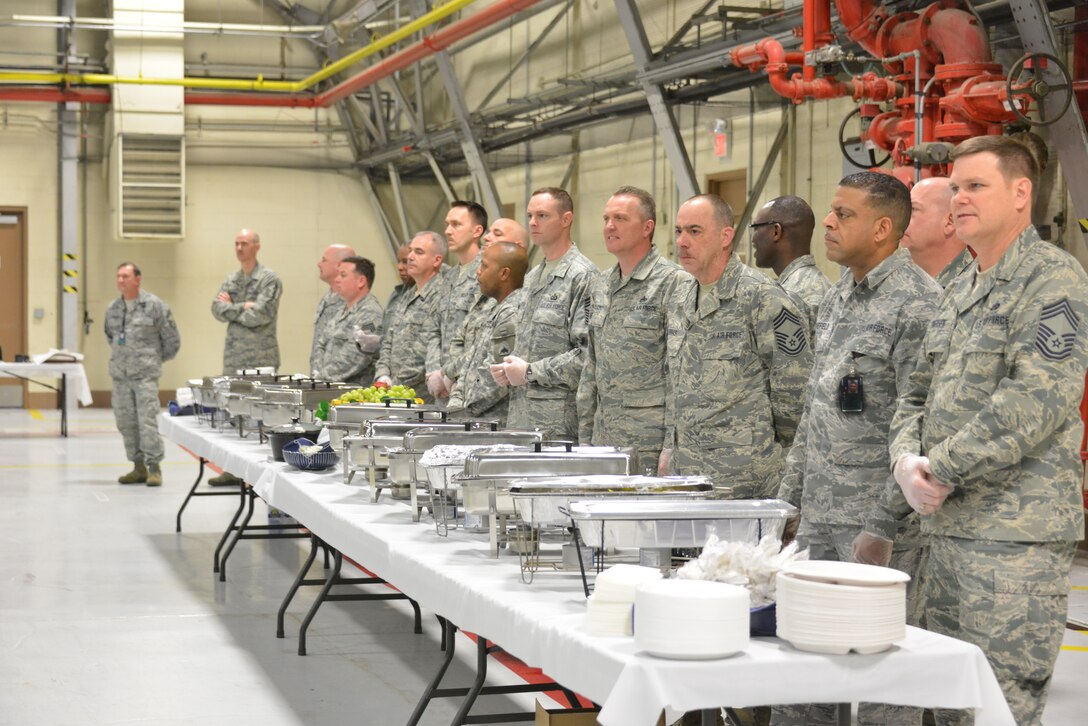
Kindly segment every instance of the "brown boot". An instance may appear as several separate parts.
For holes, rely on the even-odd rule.
[[[239,486],[244,483],[241,479],[228,472],[224,472],[217,476],[207,480],[208,485],[213,486]]]
[[[148,478],[148,471],[143,463],[136,463],[132,471],[119,477],[117,481],[121,484],[136,484],[146,482]]]
[[[162,474],[159,464],[148,464],[148,475],[146,481],[146,485],[149,487],[157,487],[162,485]]]

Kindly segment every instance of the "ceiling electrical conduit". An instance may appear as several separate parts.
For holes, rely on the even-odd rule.
[[[123,84],[142,85],[177,86],[192,89],[251,91],[273,91],[289,93],[300,93],[363,60],[466,7],[477,0],[451,0],[388,34],[300,81],[269,81],[260,76],[253,80],[217,78],[167,78],[121,77],[106,74],[54,73],[36,73],[0,71],[0,91],[3,84],[44,84],[87,85],[94,86]],[[454,25],[470,20],[483,13],[478,13]],[[519,4],[519,9],[534,3],[524,2]],[[283,105],[313,105],[302,103],[288,103]],[[238,105],[262,105],[266,104],[242,103]],[[482,12],[492,11],[494,5]]]

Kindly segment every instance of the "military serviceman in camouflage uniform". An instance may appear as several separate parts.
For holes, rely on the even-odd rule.
[[[375,372],[378,381],[412,387],[420,398],[429,403],[434,402],[426,387],[427,363],[440,358],[440,335],[437,323],[440,313],[440,306],[445,297],[445,279],[440,273],[447,250],[445,238],[429,230],[416,234],[410,242],[406,270],[415,282],[415,287],[407,296],[397,324],[391,328],[381,341],[380,355]]]
[[[238,369],[279,366],[280,360],[276,331],[279,299],[282,293],[282,284],[275,272],[257,263],[257,255],[260,249],[260,236],[251,229],[242,229],[235,237],[235,254],[242,267],[223,282],[211,307],[214,318],[228,324],[224,352],[224,374],[233,375]],[[240,485],[242,480],[227,472],[208,480],[211,486]]]
[[[904,184],[886,173],[862,172],[847,176],[840,182],[824,222],[827,259],[849,268],[824,299],[816,325],[814,365],[808,382],[805,411],[788,458],[777,496],[801,508],[801,523],[796,537],[813,559],[862,562],[901,569],[917,580],[920,549],[917,520],[913,518],[893,557],[893,542],[908,523],[886,515],[882,506],[885,490],[895,487],[888,459],[888,432],[899,394],[905,389],[927,326],[935,313],[942,290],[899,247],[899,240],[910,219],[910,193]],[[860,723],[920,724],[921,709],[862,703]],[[838,724],[835,706],[799,707],[776,709],[774,723]],[[915,610],[909,622],[920,624]]]
[[[813,356],[805,331],[804,313],[782,288],[762,274],[746,266],[733,255],[734,224],[732,209],[716,195],[697,195],[680,206],[675,223],[679,264],[696,279],[679,285],[667,322],[668,373],[666,403],[666,449],[662,450],[661,468],[676,474],[707,475],[732,498],[758,498],[772,495],[777,487],[786,450],[792,442],[803,405],[804,387]]]
[[[909,251],[914,263],[935,279],[942,288],[946,288],[957,275],[968,267],[973,260],[971,253],[957,235],[951,208],[952,193],[949,179],[945,177],[932,177],[918,181],[911,189],[912,210],[911,222],[902,239],[902,246]]]
[[[282,285],[276,273],[258,263],[257,256],[260,249],[260,237],[254,230],[242,229],[235,238],[235,254],[242,267],[225,280],[212,304],[212,313],[217,320],[228,323],[224,354],[224,374],[234,374],[239,368],[278,367],[280,360],[276,331],[277,312]]]
[[[753,222],[749,225],[756,265],[765,268],[770,267],[776,272],[778,282],[806,312],[810,337],[817,318],[821,300],[831,286],[830,280],[816,266],[814,257],[810,253],[811,238],[815,224],[814,214],[807,202],[797,196],[783,196],[771,200],[756,212]]]
[[[952,210],[958,236],[978,255],[974,263],[951,283],[925,336],[917,363],[893,420],[891,450],[895,477],[909,505],[920,514],[929,549],[925,598],[928,629],[977,644],[986,653],[1018,725],[1039,725],[1065,626],[1072,560],[1084,528],[1079,451],[1083,427],[1078,411],[1088,360],[1088,275],[1074,258],[1041,238],[1031,223],[1032,197],[1038,174],[1034,156],[1012,139],[987,135],[962,142],[952,153]],[[970,715],[938,710],[938,724],[972,723]]]
[[[511,385],[508,426],[518,428],[540,428],[548,438],[575,440],[578,434],[576,394],[583,364],[588,326],[588,283],[596,268],[571,242],[570,231],[574,218],[573,202],[566,190],[550,187],[534,191],[527,205],[530,237],[543,253],[544,261],[528,273],[525,281],[526,299],[517,329],[517,340],[513,354],[490,368],[498,385]]]
[[[354,251],[345,245],[336,244],[330,246],[325,249],[318,263],[320,279],[328,285],[329,289],[319,301],[315,315],[314,328],[310,360],[310,371],[317,372],[317,351],[321,337],[329,321],[336,317],[343,308],[343,300],[337,292],[335,285],[338,277],[338,264],[342,259],[354,255]]]
[[[677,264],[662,257],[651,242],[656,227],[656,204],[651,194],[641,189],[624,185],[607,202],[603,214],[605,247],[617,258],[618,265],[594,276],[589,287],[590,311],[588,345],[578,392],[579,441],[583,444],[629,446],[637,449],[640,469],[656,472],[665,434],[665,335],[666,309],[678,282],[692,280]]]
[[[479,265],[480,241],[487,229],[487,213],[482,206],[474,202],[458,200],[453,202],[447,214],[445,231],[448,249],[457,256],[458,267],[452,269],[447,288],[447,299],[442,303],[439,321],[441,340],[441,358],[438,368],[428,371],[427,384],[429,392],[437,398],[449,398],[450,388],[445,381],[453,379],[443,371],[450,363],[450,350],[452,341],[459,332],[466,317],[479,295],[479,286],[475,273]]]
[[[105,333],[111,348],[109,371],[112,382],[112,404],[117,425],[123,437],[127,458],[134,463],[134,469],[118,479],[121,484],[145,483],[149,486],[162,486],[160,463],[164,455],[164,448],[157,424],[160,407],[158,388],[162,362],[174,358],[180,347],[180,336],[170,308],[156,296],[141,289],[141,272],[134,263],[126,262],[117,267],[116,282],[121,296],[112,302],[106,312]]]
[[[336,318],[330,321],[319,345],[317,370],[320,378],[366,386],[374,380],[374,369],[380,346],[369,346],[366,350],[355,342],[360,331],[375,337],[380,336],[383,313],[380,303],[370,292],[375,270],[373,262],[363,257],[351,256],[339,262],[337,288],[343,304]]]
[[[464,371],[470,349],[478,337],[480,326],[494,313],[495,299],[486,295],[481,292],[477,296],[459,331],[453,336],[447,356],[447,362],[443,369],[444,384],[451,393],[447,403],[447,410],[453,412],[460,411],[465,407],[461,395],[465,389],[455,385]],[[528,246],[528,232],[519,222],[501,217],[492,223],[490,230],[484,235],[482,249],[486,248],[498,241],[510,242],[526,250]]]
[[[498,385],[490,373],[490,365],[502,361],[514,348],[518,323],[525,297],[522,286],[528,265],[528,258],[525,248],[510,242],[496,242],[485,247],[481,255],[481,263],[477,272],[481,293],[494,301],[469,344],[462,374],[455,383],[450,400],[461,402],[454,418],[477,418],[498,421],[500,426],[506,426],[509,388]]]

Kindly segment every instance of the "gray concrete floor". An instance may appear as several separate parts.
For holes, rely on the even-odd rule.
[[[192,500],[179,535],[174,533],[174,515],[197,470],[192,457],[169,445],[162,489],[118,485],[115,478],[126,470],[123,448],[108,411],[90,410],[73,413],[70,439],[59,438],[56,412],[0,411],[0,724],[67,726],[133,724],[217,726],[221,724],[394,726],[405,723],[418,697],[440,662],[437,622],[424,612],[425,635],[413,635],[411,611],[406,603],[326,603],[310,628],[307,657],[297,657],[297,630],[314,593],[302,591],[290,608],[285,640],[274,638],[276,611],[306,553],[302,541],[243,541],[230,559],[226,584],[212,574],[212,552],[237,502],[231,496]],[[1059,659],[1045,720],[1047,726],[1083,724],[1088,680],[1088,633],[1069,630]],[[1088,559],[1081,557],[1075,569],[1070,618],[1088,624]],[[465,686],[472,647],[459,635],[459,659],[447,681]],[[426,712],[423,724],[448,724],[456,708],[452,701],[437,701]],[[510,700],[481,699],[481,711],[531,708],[533,695]],[[518,682],[515,675],[496,664],[488,683]]]

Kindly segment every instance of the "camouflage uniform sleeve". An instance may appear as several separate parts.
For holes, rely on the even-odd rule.
[[[570,391],[576,391],[580,380],[587,342],[589,305],[588,287],[595,270],[587,269],[574,274],[572,285],[571,309],[568,314],[568,333],[569,349],[557,355],[530,362],[532,366],[533,377],[537,384],[545,387],[564,388]]]
[[[777,286],[767,285],[754,296],[752,327],[758,353],[769,376],[769,395],[777,442],[786,447],[792,444],[804,407],[805,387],[813,362],[812,348],[806,332],[805,316],[787,294]],[[781,340],[780,329],[785,330],[787,325],[794,335],[802,335],[802,340],[792,343]]]
[[[279,299],[282,293],[282,283],[275,275],[269,274],[259,285],[257,298],[248,310],[243,310],[236,318],[236,322],[246,327],[256,327],[269,324],[276,319],[278,308]]]
[[[503,340],[509,340],[504,346],[513,351],[517,325],[522,313],[521,305],[509,305],[502,308],[494,321],[490,335],[494,341],[494,335],[496,331],[508,331],[513,334]],[[466,404],[465,409],[471,416],[477,416],[489,410],[508,396],[510,391],[509,387],[502,387],[492,382],[487,388],[486,394]]]
[[[591,328],[587,333],[587,343],[585,349],[584,362],[577,390],[576,399],[578,422],[578,437],[580,445],[590,445],[592,442],[594,422],[597,404],[596,364],[594,350],[594,336]]]
[[[211,306],[211,310],[214,317],[221,322],[231,322],[237,319],[242,309],[242,304],[237,302],[227,303],[214,299]],[[229,276],[221,285],[216,295],[229,291],[230,287],[229,284],[231,279]]]
[[[804,483],[804,473],[806,456],[807,428],[808,415],[807,410],[802,415],[792,445],[789,450],[776,497],[789,503],[800,509],[801,505]]]
[[[165,303],[160,303],[159,311],[161,318],[158,327],[162,352],[162,360],[167,361],[175,358],[180,349],[180,334],[171,310]]]
[[[931,362],[925,351],[925,338],[923,338],[923,346],[916,358],[913,369],[908,376],[904,387],[900,388],[896,409],[889,430],[890,466],[893,470],[896,463],[903,455],[917,455],[921,454],[922,422],[924,409],[933,375]]]
[[[103,330],[108,342],[112,346],[114,339],[113,331],[111,328],[111,311],[115,303],[112,302],[107,308],[103,323]]]
[[[391,371],[390,360],[392,352],[392,343],[393,335],[388,331],[382,336],[378,358],[375,367],[375,379],[383,377],[391,378]]]
[[[937,479],[953,487],[961,486],[965,481],[1015,465],[1050,436],[1075,410],[1082,397],[1085,371],[1088,366],[1088,332],[1084,329],[1088,314],[1084,274],[1067,266],[1040,276],[1027,285],[1022,298],[1025,302],[1010,317],[1004,365],[1005,374],[991,395],[979,397],[980,410],[968,424],[927,452],[932,470]],[[1045,335],[1041,328],[1044,322],[1072,337],[1072,345],[1055,355],[1042,341]]]
[[[936,312],[938,297],[928,297],[915,298],[899,312],[900,332],[892,351],[892,362],[895,369],[897,399],[901,400],[910,392],[914,373],[921,355],[922,345],[928,327]],[[884,482],[881,499],[867,519],[864,527],[865,531],[890,539],[894,538],[900,526],[900,521],[912,511],[890,471]],[[892,459],[890,464],[894,467],[896,459]]]
[[[441,349],[441,325],[440,316],[437,310],[427,316],[421,330],[426,346],[425,368],[424,373],[436,371],[441,369],[442,356]]]

